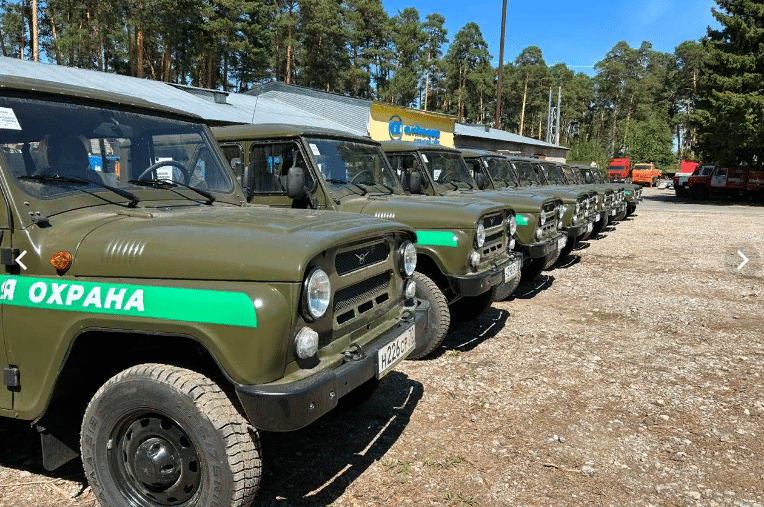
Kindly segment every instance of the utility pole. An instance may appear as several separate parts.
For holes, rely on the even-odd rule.
[[[547,126],[546,135],[546,139],[545,139],[547,143],[551,143],[552,137],[552,117],[553,111],[551,103],[552,103],[552,86],[549,90],[548,113]]]
[[[556,124],[556,131],[555,140],[554,144],[559,146],[560,134],[560,116],[561,94],[561,86],[559,86],[558,91],[557,111]]]
[[[507,0],[503,0],[502,16],[499,60],[498,71],[497,94],[496,112],[494,122],[494,127],[498,129],[502,129],[502,106],[503,70],[503,59],[505,36],[506,10],[507,10]]]

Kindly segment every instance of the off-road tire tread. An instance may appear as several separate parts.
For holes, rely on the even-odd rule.
[[[438,329],[438,333],[435,337],[422,352],[415,355],[409,355],[407,359],[424,359],[436,350],[442,343],[449,329],[451,320],[451,314],[446,297],[434,281],[425,275],[415,271],[412,276],[414,280],[422,284],[432,293],[435,304],[431,304],[428,312],[436,312],[436,318]]]
[[[178,391],[179,396],[187,396],[216,429],[226,444],[226,457],[232,476],[232,484],[239,486],[233,488],[230,507],[246,507],[251,504],[258,489],[262,470],[260,443],[258,433],[242,415],[236,406],[236,401],[230,398],[219,384],[198,372],[166,364],[147,363],[131,367],[115,375],[98,390],[89,403],[85,414],[90,412],[93,401],[97,399],[110,387],[123,381],[134,379],[142,379],[158,381]],[[83,420],[83,435],[86,416]]]
[[[489,308],[495,299],[496,289],[496,285],[482,294],[475,296],[465,297],[452,304],[450,309],[452,321],[465,322],[473,320]]]

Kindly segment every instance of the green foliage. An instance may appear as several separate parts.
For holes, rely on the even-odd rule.
[[[567,159],[571,163],[579,163],[589,165],[593,162],[596,162],[599,168],[604,168],[608,166],[609,158],[601,144],[596,140],[587,140],[580,138],[575,138],[571,144]]]
[[[716,0],[721,10],[712,9],[713,15],[722,26],[721,30],[709,30],[707,39],[703,41],[708,56],[704,63],[701,84],[701,94],[695,118],[697,123],[699,148],[704,161],[724,164],[761,162],[764,151],[764,95],[762,91],[764,76],[764,2],[760,0]]]
[[[667,172],[675,168],[677,160],[675,155],[672,151],[672,134],[666,118],[657,114],[652,114],[647,120],[635,122],[630,130],[627,141],[628,147],[628,154],[633,163],[653,163],[660,171]]]

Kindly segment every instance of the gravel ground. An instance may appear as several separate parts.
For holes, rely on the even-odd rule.
[[[265,474],[256,504],[265,506],[514,505],[764,505],[763,443],[764,418],[764,291],[761,249],[764,244],[764,206],[734,204],[721,201],[705,205],[676,199],[670,190],[647,188],[636,215],[581,246],[562,264],[519,289],[512,300],[496,304],[476,321],[454,328],[434,359],[406,362],[388,376],[376,396],[356,411],[336,411],[300,432],[262,435]],[[0,506],[73,506],[96,504],[77,463],[51,474],[42,471],[37,433],[17,421],[0,421]],[[751,259],[740,271],[738,250]]]

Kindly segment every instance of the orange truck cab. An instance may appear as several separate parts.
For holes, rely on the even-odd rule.
[[[660,170],[656,169],[653,163],[647,163],[645,164],[636,164],[632,172],[632,183],[647,186],[657,187],[661,180],[662,174]]]
[[[624,159],[614,159],[610,164],[607,173],[607,178],[613,182],[625,182],[630,180],[631,176],[631,163],[630,159],[626,158]]]

